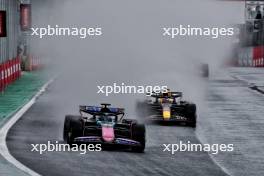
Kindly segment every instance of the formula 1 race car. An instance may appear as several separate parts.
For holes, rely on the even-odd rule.
[[[196,111],[196,105],[192,103],[185,101],[182,100],[182,92],[172,92],[168,91],[167,93],[154,93],[154,92],[149,95],[146,96],[150,97],[147,100],[138,102],[137,104],[137,108],[139,111],[139,115],[145,117],[147,121],[160,122],[183,122],[188,125],[192,127],[196,127],[196,122],[197,118]]]
[[[111,108],[109,104],[101,104],[101,107],[97,106],[79,106],[80,115],[66,115],[64,125],[64,132],[63,136],[65,141],[69,144],[88,143],[92,143],[96,144],[99,143],[106,146],[111,146],[115,145],[129,147],[135,152],[144,152],[145,146],[145,125],[141,124],[138,124],[136,120],[132,119],[123,119],[124,115],[124,109],[120,108]]]

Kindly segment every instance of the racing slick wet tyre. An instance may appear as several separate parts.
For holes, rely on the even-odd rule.
[[[196,112],[196,105],[194,104],[188,104],[186,108],[187,108],[186,110],[187,112],[187,116],[190,120],[191,121],[187,124],[190,126],[195,128],[196,126],[197,115]]]
[[[74,142],[74,138],[78,137],[82,135],[82,125],[81,118],[80,116],[66,115],[64,123],[64,134],[63,132],[64,141],[65,141],[69,144],[73,144]]]
[[[194,120],[193,121],[189,123],[189,127],[190,126],[194,128],[196,127],[196,122],[197,124],[196,120],[197,116],[196,114],[195,117],[193,117]]]
[[[133,123],[132,130],[132,139],[136,141],[140,142],[141,145],[140,146],[136,146],[132,147],[132,151],[134,152],[143,153],[145,148],[145,125],[141,124],[136,124],[138,123],[134,124]]]

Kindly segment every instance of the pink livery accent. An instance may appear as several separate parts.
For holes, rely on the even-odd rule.
[[[104,140],[104,141],[109,142],[111,142],[115,139],[114,130],[112,126],[102,126],[102,136]]]

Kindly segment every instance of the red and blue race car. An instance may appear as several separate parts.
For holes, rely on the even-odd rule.
[[[156,93],[154,92],[150,94],[146,100],[137,102],[137,108],[140,116],[144,117],[147,121],[159,122],[172,123],[178,122],[180,123],[184,123],[192,127],[196,127],[197,116],[196,109],[196,105],[193,103],[186,101],[182,100],[182,92],[171,92],[169,89],[168,92],[164,93]]]

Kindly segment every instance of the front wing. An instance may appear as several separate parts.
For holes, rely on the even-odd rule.
[[[147,115],[147,120],[153,121],[157,121],[160,122],[158,121],[171,122],[191,122],[194,120],[185,116],[179,115],[173,115],[169,118],[163,118],[163,116],[161,115],[149,115],[148,117]]]
[[[81,137],[78,137],[74,139],[74,142],[87,143],[99,143],[104,144],[115,145],[132,146],[141,146],[141,143],[137,141],[125,138],[116,138],[112,141],[111,142],[107,142],[102,139],[102,137],[96,136],[85,136]]]

